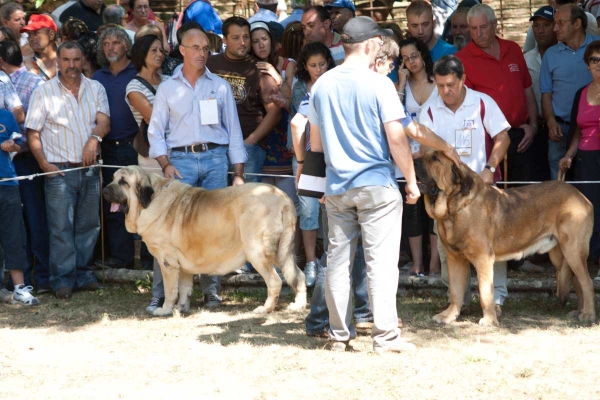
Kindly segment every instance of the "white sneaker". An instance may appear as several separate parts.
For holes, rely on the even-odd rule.
[[[37,305],[40,303],[38,299],[34,297],[31,293],[33,290],[33,286],[25,286],[23,284],[19,285],[15,285],[13,296],[14,301],[28,306],[33,305]]]
[[[316,279],[317,270],[317,266],[316,262],[312,261],[313,262],[308,262],[305,266],[304,270],[306,285],[308,287],[313,287],[315,283]]]
[[[11,303],[13,299],[13,293],[9,291],[5,288],[1,288],[3,289],[0,289],[0,303]]]

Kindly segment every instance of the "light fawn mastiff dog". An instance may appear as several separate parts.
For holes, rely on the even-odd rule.
[[[222,189],[210,190],[194,187],[176,180],[163,178],[134,165],[117,170],[112,181],[103,191],[105,199],[111,203],[111,211],[121,211],[125,213],[125,224],[128,232],[139,234],[160,265],[163,277],[165,292],[165,304],[152,313],[157,316],[171,315],[176,301],[179,309],[184,312],[189,310],[194,274],[224,275],[235,270],[248,260],[265,280],[268,290],[266,304],[255,309],[257,313],[273,312],[283,284],[273,265],[280,267],[287,282],[296,294],[295,301],[287,309],[296,310],[304,308],[306,304],[305,276],[296,265],[293,251],[296,217],[294,204],[282,191],[271,185],[252,183]]]
[[[444,311],[434,316],[433,320],[439,323],[449,323],[455,320],[460,314],[468,271],[469,263],[473,264],[477,272],[483,317],[478,323],[482,325],[498,325],[494,302],[493,271],[493,262],[522,258],[535,253],[549,253],[550,259],[557,271],[557,294],[563,306],[567,299],[572,280],[578,297],[577,315],[581,321],[595,321],[594,287],[587,269],[587,260],[593,225],[593,206],[576,188],[563,182],[553,181],[503,190],[485,184],[481,178],[464,163],[458,167],[440,151],[430,151],[421,159],[415,161],[415,169],[421,191],[424,195],[426,212],[437,221],[439,236],[447,252],[450,298],[450,306]]]

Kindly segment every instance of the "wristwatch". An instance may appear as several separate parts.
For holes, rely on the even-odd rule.
[[[486,163],[485,168],[490,170],[490,172],[494,173],[496,172],[496,168],[495,168],[488,164],[487,165]]]
[[[102,142],[102,138],[99,135],[93,134],[90,136],[93,137],[97,139],[100,144]]]

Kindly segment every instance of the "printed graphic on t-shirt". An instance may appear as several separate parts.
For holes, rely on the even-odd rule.
[[[245,86],[246,81],[246,77],[240,76],[221,75],[217,74],[221,77],[227,81],[230,85],[232,89],[233,95],[237,104],[243,103],[246,99],[248,95]]]

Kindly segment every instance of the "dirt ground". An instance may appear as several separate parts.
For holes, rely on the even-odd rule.
[[[449,326],[440,326],[430,322],[430,317],[444,306],[445,298],[421,294],[420,298],[409,294],[398,298],[398,311],[404,322],[403,335],[419,346],[415,353],[377,355],[371,351],[371,338],[362,336],[352,342],[353,351],[342,353],[328,352],[325,340],[307,337],[304,333],[304,318],[308,312],[290,313],[282,310],[292,299],[291,295],[282,296],[279,311],[267,316],[254,315],[251,310],[265,300],[266,289],[229,289],[224,292],[225,305],[217,311],[204,310],[196,292],[190,315],[161,319],[149,317],[143,312],[150,295],[139,293],[133,285],[109,284],[103,291],[95,293],[76,293],[70,302],[59,301],[50,295],[41,295],[39,307],[0,305],[0,399],[56,399],[162,399],[166,398],[193,399],[313,399],[317,398],[348,399],[585,399],[600,398],[600,390],[595,383],[600,369],[600,326],[581,324],[564,316],[572,305],[563,310],[548,296],[532,296],[524,300],[507,300],[499,328],[482,328],[476,325],[482,310],[473,302],[460,321]]]

